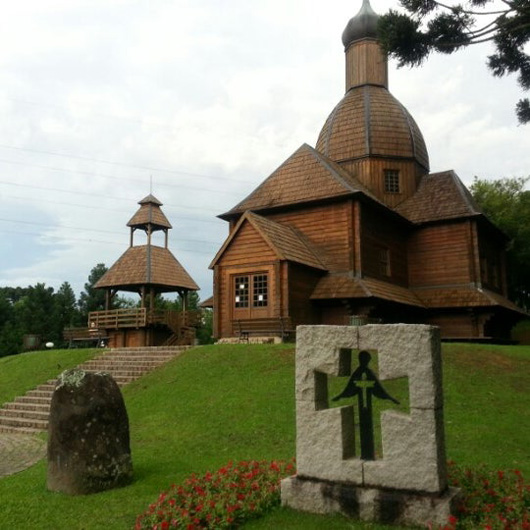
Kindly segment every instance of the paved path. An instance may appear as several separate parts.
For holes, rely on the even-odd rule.
[[[32,435],[5,433],[0,432],[0,478],[6,476],[22,471],[31,466],[46,455],[46,442],[38,437]]]

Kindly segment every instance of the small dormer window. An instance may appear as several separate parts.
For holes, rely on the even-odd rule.
[[[399,170],[389,169],[384,169],[384,185],[385,193],[400,193],[400,185]]]

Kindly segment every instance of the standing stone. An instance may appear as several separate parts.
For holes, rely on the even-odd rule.
[[[74,495],[94,493],[124,485],[132,480],[132,462],[130,448],[129,423],[126,409],[119,387],[109,374],[85,372],[75,369],[61,373],[52,398],[48,431],[48,461],[47,486],[49,490]]]

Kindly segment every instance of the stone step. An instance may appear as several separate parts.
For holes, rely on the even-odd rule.
[[[80,367],[82,369],[86,367],[101,366],[115,366],[119,365],[138,366],[155,367],[165,363],[173,359],[173,357],[155,359],[146,359],[142,358],[136,359],[114,359],[97,359],[83,363]]]
[[[37,434],[43,432],[43,429],[37,428],[39,429],[29,427],[25,427],[7,426],[0,424],[0,433],[26,434],[30,434],[32,435]]]
[[[27,395],[16,397],[14,402],[17,403],[43,404],[47,404],[49,406],[51,402],[51,393],[49,397],[41,397],[27,396]]]
[[[114,365],[101,365],[83,366],[81,369],[88,372],[104,372],[111,373],[126,371],[133,373],[141,373],[153,370],[155,368],[159,366],[136,366],[128,364],[116,364]]]
[[[40,390],[38,387],[37,389],[28,391],[25,395],[25,396],[38,398],[51,398],[52,394],[53,394],[53,390]]]
[[[37,419],[15,418],[3,415],[1,410],[0,413],[0,425],[7,427],[19,427],[35,429],[41,430],[46,430],[48,425],[48,420]]]
[[[29,419],[42,420],[47,421],[49,416],[49,409],[46,411],[24,410],[18,409],[12,409],[2,408],[0,411],[0,416],[4,418],[22,418]]]
[[[48,391],[53,392],[55,389],[56,384],[46,383],[38,386],[35,390],[44,391]]]
[[[101,372],[110,373],[120,388],[161,366],[189,348],[189,345],[165,348],[152,347],[142,348],[120,348],[109,351],[80,365],[78,368],[91,372]],[[57,383],[57,379],[52,379],[21,396],[17,397],[13,402],[5,404],[0,410],[0,432],[12,432],[33,434],[47,429],[51,399]]]
[[[5,403],[2,408],[6,410],[28,411],[43,412],[49,412],[50,407],[50,403],[36,403],[31,401],[25,402],[21,402],[15,401],[10,403]]]

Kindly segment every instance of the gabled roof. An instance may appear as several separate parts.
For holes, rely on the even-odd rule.
[[[127,224],[128,227],[145,228],[150,224],[155,230],[165,229],[163,228],[171,229],[172,227],[170,223],[160,207],[163,204],[151,194],[139,201],[140,207]]]
[[[352,278],[347,276],[331,275],[327,275],[319,280],[311,296],[312,300],[325,299],[371,298],[377,298],[387,300],[398,303],[420,307],[424,307],[424,305],[416,295],[410,290],[404,287],[387,282],[368,277],[360,278]]]
[[[250,223],[274,252],[279,259],[299,263],[314,268],[322,270],[326,270],[317,253],[308,240],[297,230],[291,226],[280,224],[258,215],[248,210],[240,219],[210,265],[212,269],[236,236],[244,223]]]
[[[377,200],[365,186],[337,164],[308,145],[304,144],[296,151],[248,196],[233,208],[218,217],[227,218],[250,210],[257,211],[265,209],[314,201],[349,195],[361,192]]]
[[[158,290],[168,292],[180,289],[199,290],[198,286],[184,268],[167,248],[150,245],[143,245],[129,248],[95,285],[96,288],[115,288],[121,290],[135,291],[142,286],[156,286]]]
[[[449,171],[430,174],[423,177],[416,193],[411,197],[396,207],[395,211],[414,223],[423,223],[482,215],[480,208],[454,171]]]

